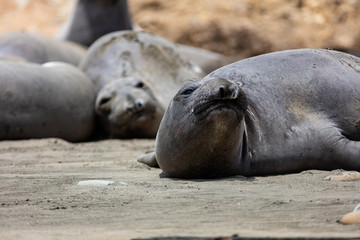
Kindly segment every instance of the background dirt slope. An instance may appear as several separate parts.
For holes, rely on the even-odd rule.
[[[201,47],[233,56],[246,57],[271,51],[298,48],[325,48],[329,47],[358,49],[360,42],[359,36],[360,32],[358,25],[360,21],[360,2],[356,0],[256,0],[204,0],[200,1],[186,0],[177,1],[157,0],[129,0],[133,21],[145,30],[156,33],[178,43],[182,43]],[[19,30],[39,32],[52,37],[58,30],[70,12],[72,5],[72,0],[15,0],[9,1],[1,0],[0,15],[0,32]]]

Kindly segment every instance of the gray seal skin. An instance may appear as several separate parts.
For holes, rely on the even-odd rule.
[[[351,55],[329,50],[303,49],[277,52],[246,59],[223,67],[213,72],[201,80],[186,84],[174,97],[164,115],[157,134],[155,151],[138,159],[151,166],[160,166],[166,176],[184,178],[212,178],[239,175],[251,176],[293,173],[309,169],[331,170],[340,168],[360,171],[360,59]]]
[[[22,63],[7,61],[0,61],[0,140],[9,140],[35,138],[57,137],[70,141],[81,141],[90,138],[93,132],[94,126],[94,111],[93,107],[95,98],[95,94],[93,86],[90,80],[77,68],[69,64],[65,63],[50,62],[43,65],[31,63]]]
[[[83,46],[70,42],[53,39],[38,34],[25,32],[11,32],[0,35],[0,59],[5,60],[20,61],[24,61],[42,64],[43,63],[53,61],[60,61],[69,63],[73,65],[77,66],[86,53],[86,50]]]
[[[59,32],[56,37],[63,40],[72,41],[86,46],[90,46],[95,41],[102,36],[108,33],[120,30],[132,30],[132,24],[127,2],[127,0],[76,0],[72,13]]]
[[[97,93],[97,97],[95,107],[96,115],[107,137],[118,138],[155,138],[157,130],[166,107],[177,90],[183,86],[188,79],[199,79],[204,75],[201,69],[182,56],[174,44],[161,37],[146,32],[130,31],[118,31],[104,36],[97,40],[89,49],[87,54],[79,66],[93,82]]]
[[[235,62],[234,58],[225,56],[225,55],[215,52],[200,48],[186,45],[178,44],[179,50],[181,54],[185,56],[200,67],[206,74],[210,73],[215,70],[230,63]]]
[[[106,34],[116,31],[125,30],[130,30],[134,29],[132,25],[131,16],[126,0],[76,0],[74,6],[72,13],[56,36],[59,39],[71,41],[87,46],[89,46],[99,38]],[[177,45],[180,52],[202,68],[206,74],[214,70],[227,64],[234,61],[234,60],[219,53],[212,52],[204,49],[183,45]],[[136,30],[138,27],[134,26]]]

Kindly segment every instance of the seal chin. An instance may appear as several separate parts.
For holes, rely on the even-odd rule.
[[[108,116],[108,124],[107,128],[110,136],[118,138],[132,138],[136,137],[141,138],[154,138],[161,121],[162,113],[154,106],[148,109],[144,109],[140,111],[128,113],[128,112],[120,115]]]

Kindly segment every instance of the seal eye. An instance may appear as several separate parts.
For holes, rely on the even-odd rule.
[[[192,88],[188,88],[184,90],[181,94],[182,95],[190,95],[193,91],[194,93],[195,88],[191,87]]]
[[[137,88],[143,88],[144,87],[144,83],[143,82],[139,82],[134,86]]]

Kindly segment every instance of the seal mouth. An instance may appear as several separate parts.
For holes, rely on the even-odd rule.
[[[213,100],[204,100],[192,108],[191,112],[195,115],[198,120],[202,120],[205,118],[211,113],[217,110],[229,110],[235,112],[239,121],[241,121],[245,113],[246,109],[244,109],[244,105],[246,105],[242,100],[238,99],[215,99]]]
[[[126,126],[138,123],[143,121],[152,119],[156,113],[156,109],[155,107],[151,107],[151,108],[144,109],[135,111],[130,113],[131,112],[126,112],[123,114],[119,116],[116,116],[111,122],[115,125],[116,125],[120,128],[126,127]]]
[[[153,137],[152,129],[159,124],[156,108],[153,108],[140,110],[129,113],[127,112],[119,116],[108,116],[107,121],[105,120],[104,125],[105,123],[105,128],[110,138],[121,138],[125,139],[134,137],[143,138]],[[151,134],[147,133],[151,131]]]

